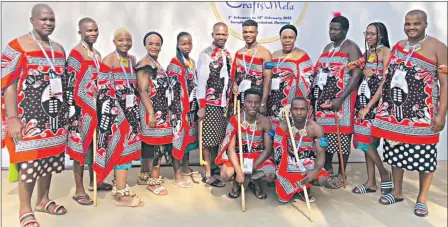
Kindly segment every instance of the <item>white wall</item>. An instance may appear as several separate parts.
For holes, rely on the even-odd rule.
[[[100,34],[96,47],[104,55],[114,50],[112,39],[114,29],[125,25],[132,33],[134,37],[134,46],[130,52],[140,58],[145,54],[142,38],[147,31],[154,30],[162,34],[164,43],[160,57],[161,64],[166,66],[175,53],[176,37],[180,31],[186,31],[192,34],[194,46],[192,57],[197,58],[200,51],[210,44],[211,40],[212,25],[218,21],[212,11],[210,3],[204,2],[134,2],[130,3],[118,2],[50,2],[56,14],[56,29],[52,38],[62,44],[68,53],[79,40],[77,25],[78,20],[87,16],[96,20],[99,26]],[[355,41],[364,49],[362,33],[369,22],[382,21],[387,27],[391,44],[395,44],[398,40],[406,38],[403,30],[404,16],[411,9],[421,9],[427,12],[429,25],[427,30],[428,34],[446,42],[447,38],[447,2],[441,2],[374,2],[310,2],[303,18],[298,28],[300,30],[296,45],[307,51],[315,63],[325,44],[329,43],[328,30],[328,25],[334,11],[339,11],[350,20],[349,38]],[[31,30],[31,26],[29,22],[30,10],[35,3],[21,2],[2,2],[1,44],[2,50],[10,40]],[[447,133],[446,127],[441,136],[438,159],[447,160],[447,146],[446,139]],[[226,44],[232,54],[243,45],[242,41],[231,36]],[[272,51],[280,49],[281,45],[279,41],[263,44]],[[363,154],[356,150],[351,157],[351,161],[363,161]],[[8,166],[9,160],[7,151],[2,151],[2,167]],[[72,164],[67,161],[68,166]],[[275,31],[275,35],[279,32]]]

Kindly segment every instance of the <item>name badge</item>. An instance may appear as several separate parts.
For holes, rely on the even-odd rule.
[[[321,85],[326,85],[328,76],[328,73],[327,73],[322,72],[318,74],[318,84]]]
[[[166,97],[167,97],[168,105],[169,106],[171,106],[172,101],[171,97],[172,99],[171,95],[172,96],[170,91],[168,88],[165,93]]]
[[[253,159],[248,158],[244,158],[243,163],[244,161],[244,169],[243,171],[245,175],[250,175],[252,174],[253,166]]]
[[[404,71],[397,69],[395,72],[391,82],[391,88],[398,87],[402,89],[405,93],[408,93],[408,85],[406,79],[406,71]]]
[[[247,90],[251,88],[251,81],[249,80],[243,80],[240,84],[238,88],[239,93],[245,92]]]
[[[58,95],[63,93],[62,86],[61,78],[52,78],[54,79],[50,79],[50,84],[51,94],[54,95]]]
[[[272,81],[271,86],[271,90],[279,90],[280,88],[280,78],[273,78]]]
[[[129,108],[134,106],[135,96],[134,94],[129,94],[127,95],[126,96],[126,108]]]

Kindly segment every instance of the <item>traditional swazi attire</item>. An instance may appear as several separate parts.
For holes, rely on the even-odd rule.
[[[437,63],[430,60],[421,55],[417,52],[421,48],[420,43],[416,45],[414,51],[409,45],[404,48],[397,43],[392,50],[381,99],[372,130],[372,135],[378,137],[384,138],[384,160],[393,167],[405,169],[410,171],[427,172],[435,172],[437,163],[437,144],[439,141],[439,133],[434,133],[431,128],[431,122],[437,115],[440,97],[438,81],[438,67]],[[440,72],[443,72],[443,65],[441,68]]]
[[[357,60],[358,61],[350,62],[348,66],[350,69],[359,68],[362,70],[365,69],[369,69],[373,71],[374,75],[370,77],[365,76],[362,80],[357,92],[357,96],[355,104],[354,123],[354,134],[353,141],[354,147],[366,152],[368,151],[368,145],[371,144],[371,127],[377,111],[378,103],[375,103],[370,110],[364,117],[364,119],[361,119],[358,117],[359,111],[366,107],[377,91],[381,83],[383,74],[384,66],[383,62],[378,62],[377,55],[374,51],[367,58],[367,62],[364,56]],[[378,142],[373,149],[376,149],[379,144],[379,139]],[[378,52],[381,49],[377,48]]]
[[[296,60],[288,59],[288,55],[281,58],[274,58],[272,61],[275,65],[272,70],[273,72],[271,90],[267,106],[267,116],[270,118],[273,125],[277,125],[280,118],[279,114],[283,107],[288,105],[296,97],[308,97],[311,83],[310,77],[313,73],[313,64],[308,54],[304,54],[300,59]]]
[[[96,130],[97,142],[96,158],[92,162],[94,171],[98,174],[97,182],[101,183],[107,176],[114,167],[115,161],[118,157],[113,155],[115,150],[123,150],[125,140],[125,136],[128,128],[125,121],[125,116],[123,111],[119,111],[119,105],[113,83],[110,79],[111,73],[102,73],[107,71],[108,67],[102,63],[96,60],[87,60],[74,48],[69,55],[67,71],[74,79],[73,103],[70,114],[70,130],[67,153],[71,158],[83,165],[89,157],[89,148],[93,142],[94,130]]]
[[[348,55],[345,53],[340,51],[340,47],[335,48],[331,48],[328,52],[324,52],[319,58],[315,66],[314,71],[318,73],[314,79],[311,92],[309,96],[313,110],[315,121],[324,128],[325,136],[328,139],[329,145],[326,151],[330,153],[338,153],[338,144],[335,117],[334,112],[330,109],[322,108],[321,105],[338,97],[346,89],[350,79],[350,71],[348,67]],[[339,126],[341,137],[342,148],[343,154],[349,154],[351,149],[351,139],[353,131],[354,107],[356,99],[356,91],[353,91],[343,102],[338,112]]]
[[[189,67],[190,65],[186,62],[189,66],[185,68],[177,58],[173,58],[167,68],[168,77],[176,81],[176,85],[174,86],[174,90],[176,101],[172,108],[172,113],[176,114],[176,119],[181,119],[175,123],[177,124],[174,133],[175,133],[175,137],[173,141],[173,157],[179,160],[183,159],[184,155],[188,155],[188,152],[198,147],[193,145],[197,143],[197,115],[198,105],[196,97],[196,82],[197,84],[196,70],[194,66]],[[190,145],[189,150],[187,151],[187,145]]]
[[[149,79],[149,97],[153,105],[156,121],[156,127],[149,126],[150,120],[150,116],[142,102],[140,103],[140,107],[142,134],[142,158],[154,159],[155,166],[158,165],[159,158],[172,154],[179,157],[184,155],[178,152],[182,152],[186,146],[182,141],[188,133],[188,125],[186,122],[186,117],[181,116],[183,107],[181,101],[184,95],[182,92],[181,84],[177,82],[177,75],[168,75],[159,63],[148,56],[151,60],[151,64],[140,67],[135,70],[145,70],[150,75]]]
[[[253,159],[253,163],[257,160],[264,149],[264,135],[263,131],[255,129],[251,129],[251,127],[244,127],[242,123],[241,127],[243,154],[243,159]],[[232,168],[232,164],[227,154],[227,150],[230,144],[231,139],[234,137],[236,138],[236,142],[235,146],[237,155],[239,160],[238,130],[237,115],[231,117],[226,130],[226,135],[219,149],[219,153],[215,161],[216,165],[225,165]],[[269,174],[275,174],[275,165],[270,158],[268,159],[260,165],[252,174],[251,179],[260,179]]]
[[[65,69],[66,62],[64,53],[54,51],[52,40],[50,44],[52,51],[45,51],[39,42],[40,50],[27,51],[23,49],[18,40],[14,39],[6,47],[2,54],[2,75],[1,79],[2,99],[2,123],[4,127],[2,131],[2,142],[9,151],[11,182],[17,181],[19,176],[24,183],[35,182],[39,177],[62,172],[64,168],[64,164],[67,134],[67,120],[68,110],[66,102],[67,98],[63,92],[67,89],[67,77]],[[7,116],[4,99],[4,91],[9,86],[17,80],[17,117],[23,122],[25,135],[21,141],[14,139],[8,134],[7,121]],[[18,176],[20,169],[22,174]]]
[[[202,131],[203,135],[203,146],[208,147],[218,147],[221,143],[225,136],[227,118],[226,118],[229,105],[229,101],[232,96],[232,89],[231,70],[232,59],[229,51],[225,49],[222,49],[212,44],[200,53],[198,63],[198,75],[197,98],[199,101],[200,108],[205,108],[206,115],[203,121],[203,127]]]
[[[113,166],[115,170],[126,170],[132,168],[132,161],[137,160],[141,157],[140,111],[139,107],[140,99],[138,96],[137,83],[137,78],[130,59],[120,58],[121,67],[113,68],[105,66],[101,68],[101,72],[98,80],[111,83],[116,92],[116,96],[118,104],[116,107],[118,111],[124,113],[123,126],[125,134],[117,134],[113,136],[119,141],[124,141],[123,150],[115,149],[112,154],[107,154],[108,160],[105,166]],[[109,173],[109,167],[106,172]]]

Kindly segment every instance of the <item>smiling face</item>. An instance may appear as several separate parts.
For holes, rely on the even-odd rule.
[[[90,44],[96,43],[97,40],[99,35],[99,30],[97,25],[96,22],[86,22],[81,25],[79,33],[81,35],[81,39],[87,43]]]
[[[151,35],[147,38],[146,43],[146,48],[147,52],[151,57],[156,58],[157,58],[161,50],[162,44],[162,42],[159,36],[155,35]]]
[[[115,37],[113,41],[117,51],[122,53],[126,53],[131,49],[132,45],[132,37],[129,33],[125,32],[119,32]]]
[[[192,50],[193,46],[192,41],[192,37],[189,35],[183,35],[185,36],[181,36],[178,41],[178,46],[177,46],[184,55],[189,55]]]
[[[370,47],[377,46],[377,43],[380,39],[381,41],[381,36],[377,30],[375,25],[371,25],[367,27],[366,32],[364,32],[365,38],[365,40]]]
[[[408,38],[413,39],[417,39],[423,37],[425,34],[427,26],[427,22],[425,20],[424,16],[420,14],[416,14],[412,15],[407,15],[405,18],[404,31]]]
[[[48,36],[52,34],[55,28],[55,15],[52,9],[47,7],[40,7],[32,16],[30,19],[31,24],[32,22],[33,30],[42,36]]]
[[[213,36],[214,43],[217,47],[221,48],[225,48],[224,47],[229,35],[228,31],[228,27],[223,25],[218,25],[213,28],[212,38]]]
[[[284,30],[281,34],[281,41],[283,49],[283,51],[289,53],[294,48],[294,44],[296,40],[296,34],[291,30]]]
[[[243,34],[243,38],[247,45],[248,43],[249,45],[255,42],[258,34],[257,27],[255,26],[244,26],[243,28],[242,26]]]

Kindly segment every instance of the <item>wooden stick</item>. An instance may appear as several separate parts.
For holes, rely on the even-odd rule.
[[[96,159],[97,145],[97,138],[96,127],[94,128],[93,141],[93,156],[92,165],[94,165]],[[94,186],[93,197],[94,207],[97,207],[97,175],[95,171],[94,172],[93,174],[94,178]],[[95,103],[96,105],[96,102]]]
[[[339,127],[339,122],[337,112],[336,110],[334,113],[335,123],[336,123],[337,137],[338,141],[339,155],[340,163],[342,170],[342,175],[343,179],[344,189],[346,188],[346,178],[344,164],[343,156],[342,151],[341,139]]]
[[[241,102],[237,101],[237,106],[238,128],[239,150],[240,158],[239,156],[240,162],[241,170],[244,171],[243,154],[242,138],[241,125],[241,118],[240,103]],[[244,181],[242,185],[241,183],[241,187],[242,205],[242,211],[244,212],[246,211],[245,196]]]
[[[199,145],[200,161],[200,165],[202,165],[203,166],[208,164],[203,158],[203,143],[202,136],[203,132],[202,134],[203,124],[203,120],[200,120],[199,129]]]
[[[234,103],[233,101],[234,109],[233,107],[234,111],[234,116],[237,112],[237,105],[236,107],[237,101],[237,95],[234,94]]]
[[[299,160],[298,151],[296,147],[295,140],[290,122],[289,117],[289,110],[287,109],[285,109],[285,116],[287,123],[288,128],[291,139],[292,144],[293,148],[294,155],[297,163],[299,163]],[[306,184],[302,186],[302,190],[304,191],[305,199],[308,211],[309,211],[309,217],[311,222],[313,222],[312,212],[311,208],[307,191],[306,186]]]

